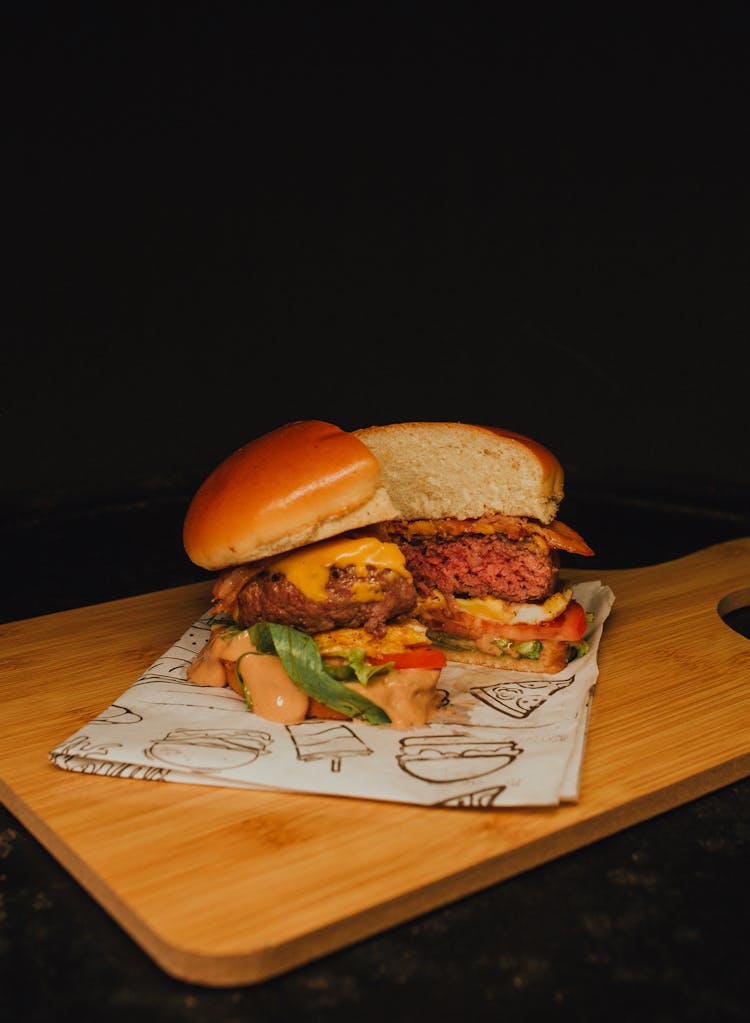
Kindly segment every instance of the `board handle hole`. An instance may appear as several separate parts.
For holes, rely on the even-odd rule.
[[[720,617],[732,629],[745,637],[750,638],[750,586],[726,595],[718,603],[717,610]]]

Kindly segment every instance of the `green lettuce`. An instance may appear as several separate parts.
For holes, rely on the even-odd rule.
[[[360,719],[375,725],[390,723],[390,718],[384,710],[334,677],[325,667],[318,646],[309,635],[286,625],[262,622],[251,626],[248,631],[252,643],[258,653],[271,654],[279,657],[286,672],[295,685],[312,698],[330,708],[340,712],[351,718]],[[364,655],[359,659],[353,650],[349,656],[353,677],[361,677],[356,668],[364,669]],[[368,671],[363,674],[365,684],[372,672]],[[248,700],[248,695],[240,679],[243,692]],[[387,666],[380,666],[375,670],[382,670]]]

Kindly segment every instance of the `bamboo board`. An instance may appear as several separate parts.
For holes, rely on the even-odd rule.
[[[464,810],[416,807],[337,798],[118,779],[69,773],[50,765],[46,753],[120,695],[208,606],[209,584],[197,584],[0,626],[0,706],[0,796],[9,809],[169,975],[216,987],[259,982],[582,846],[750,774],[750,641],[727,626],[718,613],[750,604],[750,537],[724,543],[659,566],[597,573],[577,572],[574,579],[601,578],[617,597],[599,651],[600,672],[591,713],[579,803],[544,810]]]

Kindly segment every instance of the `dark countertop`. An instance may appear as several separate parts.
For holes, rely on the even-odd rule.
[[[4,1019],[130,1021],[139,1014],[153,1020],[234,1021],[326,1020],[438,1019],[571,1020],[727,1021],[746,1019],[749,992],[746,968],[750,834],[750,779],[746,779],[634,827],[259,985],[217,990],[179,982],[164,974],[9,812],[0,809],[0,1016]],[[205,577],[185,561],[178,538],[184,503],[173,497],[9,524],[4,545],[10,559],[0,618],[10,620],[190,582]],[[586,567],[616,568],[660,562],[733,537],[750,535],[750,513],[736,508],[722,510],[590,495],[566,499],[565,519],[587,537],[598,554]]]

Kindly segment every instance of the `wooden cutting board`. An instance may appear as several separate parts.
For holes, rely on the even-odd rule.
[[[605,626],[578,803],[542,810],[424,808],[348,799],[111,778],[65,772],[48,762],[47,751],[106,708],[208,607],[209,584],[197,584],[0,626],[0,705],[0,795],[4,803],[166,972],[183,980],[217,986],[255,983],[490,885],[750,774],[750,641],[727,626],[718,612],[750,604],[750,538],[727,542],[660,566],[575,575],[575,579],[600,578],[615,591],[615,606]]]

